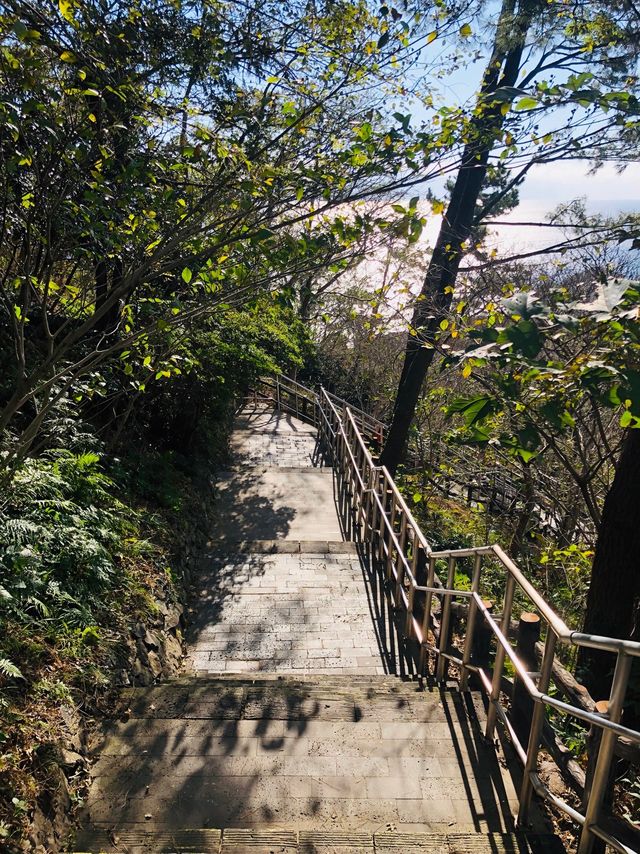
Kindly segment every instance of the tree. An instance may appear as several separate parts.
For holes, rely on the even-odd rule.
[[[640,328],[638,321],[640,290],[637,282],[612,278],[599,286],[592,299],[567,299],[567,288],[549,293],[544,303],[532,293],[518,293],[497,310],[491,325],[480,321],[474,334],[476,341],[463,356],[470,376],[474,371],[486,390],[481,394],[457,402],[452,409],[463,414],[468,432],[475,441],[500,443],[527,464],[548,451],[563,459],[562,437],[573,439],[582,407],[588,407],[591,430],[602,431],[602,412],[612,411],[626,434],[619,459],[603,432],[597,437],[603,448],[598,466],[615,466],[615,473],[605,499],[601,516],[599,507],[592,508],[597,537],[583,631],[599,635],[628,638],[637,636],[639,630],[640,576],[637,571],[638,530],[637,507],[640,460]],[[583,648],[579,663],[589,690],[599,699],[607,697],[611,676],[609,655]],[[594,499],[584,475],[565,459],[588,504]],[[499,417],[507,411],[511,417],[505,422]],[[585,289],[594,290],[588,280]]]
[[[436,336],[450,306],[459,269],[474,228],[474,216],[494,149],[501,149],[498,156],[513,167],[514,177],[483,206],[478,218],[485,220],[534,165],[566,157],[594,155],[603,150],[602,139],[619,133],[637,109],[637,99],[632,91],[638,80],[627,74],[632,61],[630,50],[637,27],[636,16],[623,6],[608,9],[598,4],[580,10],[567,26],[566,9],[533,0],[504,0],[497,25],[493,45],[471,117],[461,124],[463,145],[459,168],[421,291],[412,316],[403,367],[396,396],[393,419],[380,461],[393,472],[402,457],[425,375],[432,363]],[[545,110],[570,106],[570,118],[564,128],[540,129]],[[603,83],[597,80],[592,69],[597,63]],[[613,124],[608,117],[609,110],[619,111]],[[523,140],[526,132],[531,134],[534,148]],[[532,60],[534,69],[523,73],[524,64]],[[531,33],[540,39],[537,45],[528,40]],[[562,83],[553,78],[565,74]],[[585,116],[578,118],[578,110],[584,110]],[[532,93],[527,95],[527,86],[533,87]]]
[[[403,131],[385,121],[374,82],[385,86],[425,40],[434,20],[373,14],[366,4],[229,5],[210,0],[179,3],[150,0],[108,6],[100,0],[39,4],[9,0],[2,15],[0,178],[3,214],[0,268],[3,348],[13,350],[3,381],[0,416],[5,466],[29,453],[56,405],[85,395],[87,380],[113,359],[129,377],[145,366],[157,375],[176,370],[155,355],[164,352],[170,330],[187,328],[203,316],[312,275],[351,256],[357,236],[376,225],[365,211],[354,217],[344,211],[345,202],[403,186],[407,178]],[[315,221],[314,240],[306,240],[299,223]],[[445,33],[449,24],[434,12],[438,28]],[[145,385],[132,383],[132,393]]]

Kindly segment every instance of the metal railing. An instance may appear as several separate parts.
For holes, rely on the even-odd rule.
[[[319,393],[290,378],[278,375],[262,377],[254,388],[254,394],[273,403],[281,410],[317,427],[319,423],[318,409]],[[338,410],[348,407],[362,435],[370,442],[377,446],[382,446],[386,435],[387,425],[365,411],[350,404],[344,399],[322,389],[322,394],[326,396]]]
[[[640,643],[590,635],[570,630],[505,552],[497,545],[433,552],[386,467],[376,465],[353,413],[346,406],[340,409],[323,389],[318,399],[317,421],[320,439],[335,469],[341,490],[357,525],[359,539],[368,547],[370,558],[385,574],[389,596],[406,638],[415,640],[420,650],[419,668],[424,672],[430,652],[435,660],[435,678],[444,679],[449,662],[458,666],[460,690],[467,689],[473,674],[489,699],[485,735],[492,738],[498,718],[505,727],[524,770],[519,797],[519,826],[526,826],[534,792],[581,826],[578,854],[590,854],[596,837],[625,854],[639,851],[636,841],[629,844],[605,828],[604,805],[617,738],[623,737],[633,744],[640,744],[640,733],[620,723],[633,658],[640,657]],[[538,760],[548,707],[601,730],[601,739],[582,813],[550,790],[538,775]],[[606,717],[559,699],[549,693],[558,644],[585,647],[610,652],[617,658]],[[538,673],[528,672],[509,639],[516,592],[537,610],[546,629],[543,653]],[[509,716],[502,698],[507,658],[533,704],[528,741],[523,744]],[[500,620],[481,596],[483,570],[489,561],[503,571],[504,587]],[[482,667],[474,661],[474,640],[482,624],[490,631],[496,646],[492,667]],[[468,605],[461,649],[454,646],[451,629],[452,605],[457,598]],[[456,567],[460,561],[472,561],[470,589],[456,589]],[[446,582],[442,583],[436,574],[437,562],[446,562]]]
[[[342,507],[352,518],[357,539],[366,547],[370,563],[382,574],[403,635],[419,649],[417,668],[423,674],[433,658],[435,679],[443,680],[451,663],[458,667],[459,689],[466,690],[472,677],[489,698],[485,734],[492,739],[498,719],[504,726],[525,772],[519,794],[519,826],[526,827],[534,792],[581,826],[578,854],[590,854],[597,838],[624,854],[639,852],[638,841],[626,842],[620,820],[612,831],[604,806],[617,742],[621,738],[634,745],[640,745],[640,733],[620,723],[633,658],[640,657],[640,643],[580,633],[569,629],[506,553],[497,545],[433,552],[389,472],[375,461],[368,443],[377,446],[384,435],[384,425],[322,389],[319,394],[286,377],[262,380],[259,393],[281,409],[317,426],[320,444],[335,470]],[[600,734],[597,752],[588,757],[592,775],[584,790],[581,810],[576,809],[549,789],[539,776],[538,763],[549,708],[579,720]],[[614,654],[616,663],[606,717],[573,702],[566,702],[550,694],[557,667],[556,654],[560,645],[591,648]],[[537,672],[531,672],[519,657],[510,640],[515,601],[528,602],[537,611],[544,626],[544,645]],[[506,660],[533,706],[527,728],[528,738],[522,739],[514,726],[504,698]],[[484,569],[490,565],[503,574],[501,614],[496,616],[481,595]],[[481,632],[486,632],[496,645],[493,660],[478,661],[476,641]],[[470,582],[463,590],[456,587],[457,569],[461,562],[471,563]],[[457,646],[451,619],[459,605],[461,600],[465,618]],[[446,581],[441,581],[436,570],[445,565]]]

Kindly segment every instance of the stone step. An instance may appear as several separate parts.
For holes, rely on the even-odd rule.
[[[246,541],[284,539],[300,541],[340,541],[343,536],[335,506],[334,483],[331,470],[314,467],[310,464],[306,466],[252,466],[234,472],[220,473],[216,481],[216,499],[217,515],[211,527],[211,540]]]
[[[121,691],[121,708],[130,718],[229,719],[288,719],[294,710],[321,720],[339,720],[350,721],[363,719],[422,721],[432,720],[441,702],[439,693],[424,692],[418,681],[403,681],[393,676],[365,677],[353,674],[347,677],[316,675],[284,678],[275,674],[262,674],[250,679],[235,674],[216,677],[186,677],[147,688],[129,688]]]
[[[484,707],[477,696],[439,689],[422,690],[421,683],[385,675],[395,664],[396,636],[385,651],[389,616],[379,610],[378,595],[351,544],[344,544],[331,471],[320,468],[314,436],[302,423],[264,408],[248,408],[240,415],[231,450],[237,470],[218,476],[218,518],[210,530],[211,545],[198,570],[189,622],[189,657],[193,673],[160,685],[124,690],[91,743],[93,782],[84,809],[76,851],[265,854],[388,854],[539,851],[554,852],[554,837],[515,836],[518,774],[498,747],[483,738]],[[534,805],[531,815],[535,831],[546,833],[547,827]]]
[[[250,554],[219,556],[203,561],[195,584],[195,593],[190,613],[188,666],[194,672],[207,674],[261,672],[308,674],[384,674],[389,667],[381,652],[382,645],[372,615],[372,591],[356,555],[348,553],[309,554],[292,553]]]
[[[482,706],[470,696],[444,690],[421,691],[419,683],[389,677],[235,678],[184,678],[164,685],[124,690],[119,717],[107,723],[92,745],[94,779],[87,805],[82,850],[103,845],[109,831],[135,851],[135,834],[157,834],[159,847],[144,850],[187,850],[191,839],[197,850],[235,850],[243,832],[257,834],[286,829],[295,852],[310,850],[309,833],[343,835],[344,840],[355,828],[369,840],[354,847],[333,841],[335,851],[371,851],[380,832],[437,834],[448,854],[450,833],[505,833],[513,830],[518,798],[503,756],[482,737]],[[219,842],[210,828],[224,828]],[[398,840],[384,837],[389,851]],[[255,840],[241,842],[257,851]]]
[[[331,555],[337,554],[350,555],[355,555],[359,552],[356,543],[339,540],[237,540],[227,539],[225,540],[210,540],[207,544],[207,551],[203,557],[219,560],[221,556],[245,554],[298,554]]]
[[[528,835],[512,833],[466,833],[401,833],[391,830],[370,833],[357,830],[333,831],[247,828],[208,829],[204,828],[172,832],[138,829],[97,833],[92,841],[92,847],[81,849],[86,852],[126,852],[130,854],[158,854],[164,852],[187,854],[561,854],[565,850],[558,838],[551,834]]]

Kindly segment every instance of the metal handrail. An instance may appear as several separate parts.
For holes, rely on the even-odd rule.
[[[608,785],[616,738],[621,737],[640,745],[640,733],[620,723],[632,658],[640,658],[640,643],[572,631],[562,620],[499,545],[433,551],[388,470],[376,464],[361,429],[364,419],[356,417],[347,403],[322,389],[319,394],[292,380],[276,381],[278,405],[282,405],[280,392],[288,383],[315,403],[313,419],[351,511],[361,524],[359,536],[387,576],[389,595],[395,608],[405,612],[404,629],[406,636],[415,638],[422,651],[419,667],[426,666],[428,652],[436,658],[436,678],[444,678],[447,661],[458,665],[461,690],[467,688],[470,674],[475,674],[489,699],[485,735],[492,738],[498,718],[505,727],[525,770],[519,795],[519,825],[525,825],[534,791],[582,827],[577,854],[590,854],[595,838],[600,838],[616,850],[631,854],[634,850],[602,828],[602,806]],[[537,766],[547,706],[603,730],[584,815],[552,792],[539,778]],[[607,717],[563,701],[548,693],[558,643],[601,650],[617,655]],[[530,601],[548,628],[540,668],[535,681],[508,639],[516,587]],[[523,746],[501,702],[505,660],[510,660],[519,681],[534,704],[528,743]],[[504,600],[499,623],[480,596],[483,559],[496,559],[505,572]],[[496,641],[496,653],[491,674],[470,659],[479,616]],[[451,650],[449,632],[452,600],[467,600],[469,609],[462,655]],[[456,561],[467,558],[475,560],[471,590],[455,589]],[[434,597],[441,602],[439,631],[436,645],[432,607]],[[436,561],[447,560],[447,579],[444,585],[435,573]],[[427,566],[427,584],[418,583],[418,566]]]
[[[270,399],[279,407],[286,410],[305,421],[309,421],[308,413],[299,404],[301,399],[315,403],[318,409],[319,393],[293,379],[279,375],[260,378],[258,385],[272,389],[275,393]],[[386,424],[363,410],[349,404],[341,398],[321,388],[320,394],[326,395],[338,409],[342,410],[348,405],[360,428],[370,439],[379,443],[383,441],[387,430]],[[317,427],[317,422],[313,419],[312,423]],[[286,395],[294,399],[287,400]]]

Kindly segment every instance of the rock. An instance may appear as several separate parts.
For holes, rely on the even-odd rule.
[[[147,630],[144,636],[144,642],[147,647],[154,650],[159,650],[162,645],[162,636],[158,632]]]
[[[131,680],[128,673],[126,669],[121,669],[118,673],[115,680],[117,687],[127,687],[131,685]]]
[[[182,657],[182,646],[179,640],[173,635],[170,634],[166,636],[165,643],[165,653],[169,661],[175,666],[179,664]]]
[[[163,663],[158,654],[152,651],[149,651],[148,656],[148,665],[151,672],[156,679],[160,677],[163,673]]]
[[[164,629],[169,630],[176,628],[181,625],[183,617],[184,609],[182,605],[175,605],[168,608],[165,614],[164,623]]]
[[[137,660],[132,664],[133,684],[138,686],[147,687],[154,683],[154,677],[146,666],[141,661]]]
[[[73,750],[63,748],[60,753],[59,765],[68,773],[73,772],[77,767],[86,765],[86,760],[81,754]]]
[[[71,799],[67,780],[60,766],[50,766],[48,774],[48,783],[47,790],[42,793],[38,800],[33,813],[29,838],[32,851],[46,853],[59,850],[59,844],[66,830],[71,803]]]

